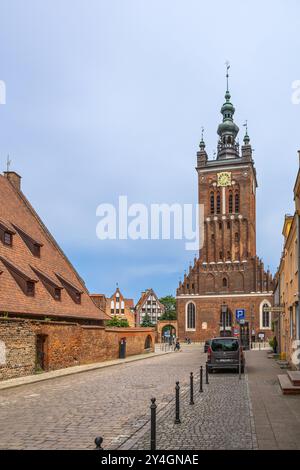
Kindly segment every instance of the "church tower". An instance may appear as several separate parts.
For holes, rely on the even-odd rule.
[[[227,86],[224,103],[221,109],[222,120],[217,129],[218,139],[216,159],[209,159],[205,147],[203,131],[197,154],[198,192],[198,199],[204,210],[204,240],[198,256],[177,289],[177,304],[179,333],[182,338],[189,336],[193,339],[201,341],[216,336],[241,335],[245,347],[251,338],[254,342],[258,337],[267,338],[271,333],[271,313],[263,312],[263,306],[272,306],[272,278],[269,271],[265,271],[263,263],[256,255],[256,195],[257,181],[250,140],[246,123],[245,134],[241,148],[237,139],[239,128],[234,121],[235,108],[232,103],[228,83],[228,66],[227,69]],[[242,322],[238,323],[236,311],[244,311]]]

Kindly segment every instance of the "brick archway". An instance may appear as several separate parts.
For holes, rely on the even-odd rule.
[[[157,326],[157,341],[160,343],[162,339],[162,335],[164,331],[167,327],[171,327],[172,330],[176,337],[178,336],[178,327],[177,320],[164,320],[160,321],[160,319],[157,323],[156,328]]]

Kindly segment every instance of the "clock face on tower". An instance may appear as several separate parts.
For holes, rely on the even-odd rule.
[[[222,187],[223,186],[230,186],[231,184],[231,173],[229,172],[222,172],[217,174],[217,185]]]

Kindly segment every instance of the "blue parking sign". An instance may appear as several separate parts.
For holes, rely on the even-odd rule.
[[[245,309],[237,309],[236,312],[236,319],[237,321],[244,320],[245,318]]]

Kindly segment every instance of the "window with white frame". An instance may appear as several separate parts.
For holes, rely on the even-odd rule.
[[[187,304],[186,315],[186,330],[195,330],[196,318],[196,311],[195,304],[191,302]]]
[[[260,329],[271,329],[271,312],[266,310],[266,308],[270,308],[271,306],[270,302],[265,300],[261,303],[260,308]]]

